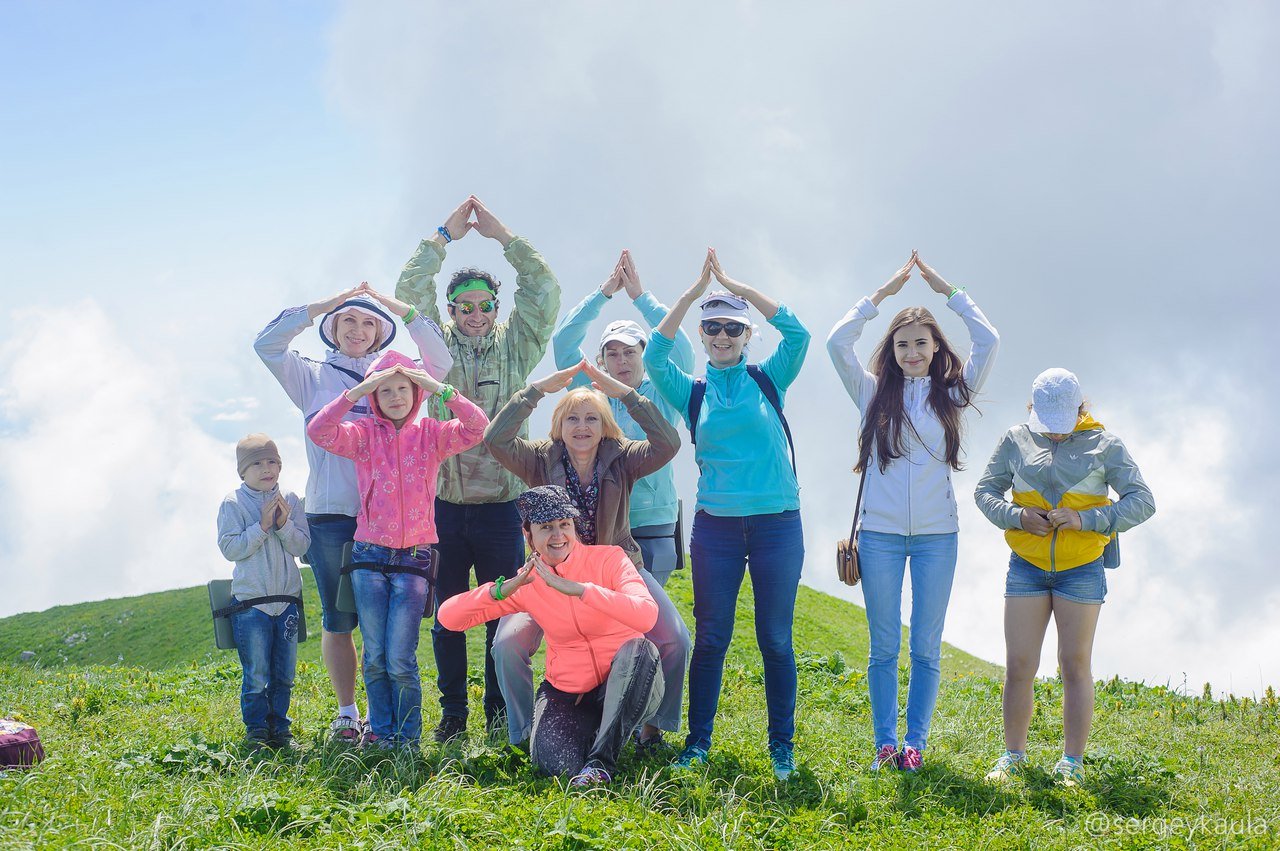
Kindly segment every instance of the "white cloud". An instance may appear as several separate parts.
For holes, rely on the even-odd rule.
[[[121,596],[188,585],[231,573],[216,546],[216,512],[222,496],[238,486],[233,445],[214,439],[199,427],[193,414],[204,404],[200,389],[187,380],[181,350],[135,348],[124,333],[126,326],[106,314],[96,300],[83,299],[56,313],[14,308],[0,315],[13,333],[0,342],[0,359],[7,365],[0,383],[0,417],[19,426],[0,435],[0,492],[6,494],[0,560],[8,571],[21,565],[21,581],[7,581],[0,616],[50,605]],[[293,471],[305,470],[300,441],[285,439],[280,447]],[[65,323],[66,315],[76,316],[74,330]]]

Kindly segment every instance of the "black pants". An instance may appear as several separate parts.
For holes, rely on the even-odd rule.
[[[659,653],[655,645],[646,638],[638,637],[623,644],[616,653],[606,683],[583,695],[560,691],[545,680],[536,694],[530,754],[533,765],[549,774],[577,774],[587,763],[593,763],[612,773],[623,745],[636,729],[656,713],[664,693]]]
[[[435,520],[440,542],[435,545],[439,556],[437,579],[437,604],[470,589],[470,575],[473,565],[478,584],[494,581],[499,576],[513,577],[524,560],[524,543],[519,516],[514,501],[466,505],[436,499]],[[467,687],[467,651],[465,634],[443,628],[437,620],[432,629],[432,641],[438,676],[442,714],[466,718],[468,712]],[[491,722],[505,710],[490,651],[498,623],[496,619],[486,624],[484,709],[487,720]]]

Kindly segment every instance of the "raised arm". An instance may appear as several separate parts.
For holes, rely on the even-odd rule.
[[[624,250],[620,263],[622,275],[622,284],[648,327],[653,330],[660,324],[669,312],[668,308],[663,304],[650,292],[645,290],[636,271],[633,258],[628,250]],[[670,358],[675,365],[687,373],[692,373],[694,366],[694,355],[692,343],[686,332],[678,326]]]
[[[985,383],[992,369],[999,344],[998,332],[967,294],[962,290],[950,284],[916,256],[915,262],[926,282],[936,292],[946,297],[948,306],[964,321],[971,338],[971,352],[964,365],[962,373],[966,383],[972,391],[979,391]]]
[[[655,387],[667,402],[677,409],[688,425],[687,411],[693,382],[692,375],[672,362],[671,356],[682,321],[689,310],[704,294],[711,279],[711,250],[709,249],[699,276],[692,286],[682,294],[656,328],[645,351],[644,359],[648,376]]]
[[[468,233],[472,226],[469,221],[473,208],[472,199],[468,198],[451,213],[443,226],[450,235],[449,241],[438,231],[420,242],[419,246],[401,272],[395,290],[396,298],[411,305],[438,326],[441,321],[434,277],[439,273],[444,256],[446,242],[460,239]]]
[[[883,285],[872,296],[862,298],[833,328],[827,337],[827,351],[848,394],[860,410],[864,410],[874,395],[877,381],[876,376],[865,370],[855,352],[855,345],[862,335],[866,322],[878,316],[878,305],[886,298],[898,292],[909,278],[917,256],[914,251],[908,261]]]
[[[306,410],[316,383],[315,375],[302,356],[289,348],[292,341],[317,319],[362,289],[359,285],[314,303],[285,310],[269,323],[255,338],[254,349],[260,359],[276,378],[291,400],[301,410]]]
[[[482,235],[496,240],[503,245],[504,255],[517,273],[514,307],[508,322],[508,344],[507,357],[514,361],[520,375],[528,375],[541,359],[550,340],[560,308],[560,288],[556,278],[543,258],[526,239],[517,236],[491,213],[478,198],[472,195],[471,200],[476,218],[473,229]]]
[[[563,318],[552,336],[552,346],[556,369],[572,368],[589,357],[582,349],[589,324],[598,318],[603,307],[621,287],[621,260],[610,275],[598,288],[590,293]],[[577,373],[569,386],[586,386],[591,381],[587,376]]]
[[[516,392],[498,413],[485,431],[484,442],[496,460],[528,484],[533,485],[538,471],[538,446],[546,441],[530,441],[519,436],[520,429],[545,394],[535,386],[530,385]]]

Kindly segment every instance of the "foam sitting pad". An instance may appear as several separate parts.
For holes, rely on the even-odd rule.
[[[216,612],[232,605],[236,602],[231,593],[232,579],[216,579],[209,581],[207,586],[210,600],[211,612]],[[215,644],[218,649],[236,649],[236,644],[230,615],[213,617]],[[297,641],[300,643],[306,640],[307,636],[304,605],[297,605],[299,619]]]

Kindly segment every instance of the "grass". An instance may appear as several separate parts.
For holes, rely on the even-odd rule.
[[[585,848],[1094,847],[1276,847],[1280,842],[1280,739],[1276,699],[1220,701],[1117,680],[1097,685],[1098,711],[1082,789],[1055,787],[1045,769],[1056,759],[1061,739],[1061,685],[1052,679],[1038,683],[1030,756],[1038,770],[1009,788],[991,788],[980,780],[1001,748],[999,669],[947,647],[943,685],[925,769],[913,775],[870,775],[870,724],[864,672],[866,632],[862,609],[803,588],[795,627],[800,671],[798,778],[782,786],[773,781],[764,747],[762,681],[745,590],[727,670],[712,765],[684,777],[625,753],[615,785],[583,794],[533,773],[523,755],[473,729],[469,741],[445,748],[426,744],[420,757],[329,750],[318,742],[333,705],[315,641],[304,643],[292,714],[307,748],[299,754],[252,756],[239,748],[238,665],[231,652],[213,651],[203,588],[67,607],[0,621],[0,711],[19,714],[39,728],[51,756],[36,770],[0,777],[0,847],[269,848]],[[691,602],[687,576],[676,574],[672,596],[687,613]],[[423,681],[433,682],[429,643],[424,631]],[[472,678],[473,718],[481,718],[479,676]],[[21,649],[36,652],[36,662],[15,663]],[[427,685],[427,722],[437,716]],[[472,631],[473,660],[479,658],[479,631]]]

